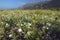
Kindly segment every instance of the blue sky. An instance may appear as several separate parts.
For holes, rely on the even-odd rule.
[[[0,0],[0,9],[5,9],[16,8],[25,4],[31,2],[38,2],[43,0]]]

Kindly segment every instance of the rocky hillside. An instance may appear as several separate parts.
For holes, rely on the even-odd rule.
[[[48,1],[40,2],[32,3],[28,3],[24,5],[23,6],[18,8],[19,9],[45,9],[56,8],[60,8],[60,0],[50,0],[52,1]]]

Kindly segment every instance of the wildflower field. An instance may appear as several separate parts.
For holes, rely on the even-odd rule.
[[[60,11],[44,10],[1,10],[0,13],[0,40],[60,40]]]

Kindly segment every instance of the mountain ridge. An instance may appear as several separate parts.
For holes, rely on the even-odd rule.
[[[60,0],[51,0],[53,1],[48,1],[40,2],[32,3],[28,3],[24,5],[23,6],[18,8],[19,9],[45,9],[56,8],[54,9],[58,8],[59,10],[60,6]]]

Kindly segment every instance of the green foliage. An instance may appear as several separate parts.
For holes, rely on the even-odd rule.
[[[60,12],[58,11],[44,10],[3,10],[5,11],[0,11],[0,40],[5,40],[3,39],[7,40],[8,37],[8,40],[10,39],[13,40],[19,40],[17,39],[24,40],[41,40],[41,37],[44,32],[45,34],[45,31],[51,29],[49,28],[53,28],[55,30],[60,31]]]

